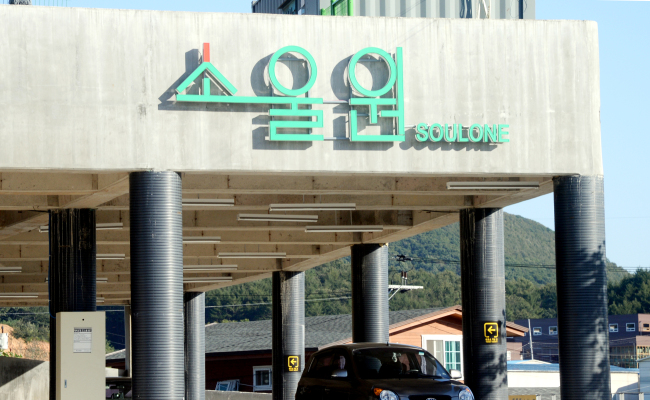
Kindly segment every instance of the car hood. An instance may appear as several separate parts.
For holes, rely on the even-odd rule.
[[[466,386],[457,381],[445,379],[420,378],[416,379],[392,379],[368,380],[367,382],[374,387],[392,391],[401,396],[426,395],[438,394],[443,395],[453,396]]]

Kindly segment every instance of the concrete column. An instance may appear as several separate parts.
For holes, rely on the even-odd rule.
[[[132,318],[131,306],[128,305],[124,307],[124,322],[125,344],[125,372],[127,377],[132,377],[132,339],[131,316]]]
[[[305,279],[304,272],[283,272],[273,272],[272,281],[272,376],[273,387],[272,394],[273,400],[294,400],[299,380],[304,367],[305,357],[305,331],[304,310],[305,296],[304,287]]]
[[[502,209],[467,209],[460,212],[462,305],[463,309],[463,348],[464,380],[473,392],[476,400],[499,400],[508,399],[505,294],[504,251],[503,215]]]
[[[182,203],[182,186],[180,174],[168,171],[162,172],[147,171],[130,173],[130,221],[132,324],[133,398],[141,400],[177,400],[185,397],[184,356],[183,284]]]
[[[388,274],[388,245],[364,244],[351,246],[352,301],[352,326],[353,342],[374,342],[385,343],[389,341]]]
[[[206,381],[205,376],[205,294],[196,292],[186,292],[184,296],[185,339],[185,400],[205,400]]]
[[[56,400],[56,321],[55,317],[57,312],[79,312],[96,311],[96,223],[95,210],[85,209],[51,210],[49,217],[49,266],[48,279],[50,298],[50,400]]]
[[[554,201],[555,207],[558,332],[560,364],[561,398],[601,399],[611,399],[610,385],[608,311],[604,211],[604,182],[602,176],[569,176],[554,178]]]

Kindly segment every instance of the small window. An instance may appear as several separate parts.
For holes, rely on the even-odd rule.
[[[626,331],[629,332],[634,332],[636,329],[636,324],[634,323],[626,323]]]
[[[542,328],[540,327],[534,327],[533,330],[533,335],[536,336],[542,335]]]
[[[291,2],[282,8],[282,13],[285,14],[297,14],[296,3],[292,1],[293,2]]]
[[[253,391],[272,391],[272,366],[265,366],[263,367],[253,367],[254,376],[254,380]]]
[[[557,326],[550,326],[549,329],[549,335],[556,335],[558,334],[558,330]]]
[[[327,379],[331,377],[331,373],[334,368],[335,358],[333,352],[324,352],[313,358],[311,362],[308,374],[309,377],[323,379]]]
[[[609,324],[609,331],[612,332],[618,332],[618,324]]]
[[[350,364],[346,355],[342,351],[338,351],[334,353],[332,359],[331,370],[327,378],[331,379],[334,371],[341,370],[346,370],[346,371],[350,368]]]

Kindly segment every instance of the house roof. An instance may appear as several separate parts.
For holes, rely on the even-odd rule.
[[[272,348],[271,337],[271,320],[224,323],[215,323],[207,325],[205,329],[206,354],[263,351],[267,351]],[[340,315],[318,316],[305,318],[305,348],[314,350],[334,345],[351,342],[352,322],[351,315]],[[462,308],[458,306],[445,308],[436,308],[413,310],[393,311],[389,312],[389,329],[392,334],[441,318],[449,316],[462,319]],[[528,329],[509,322],[507,323],[508,335],[522,336]],[[106,355],[108,360],[124,359],[124,351],[122,350]]]

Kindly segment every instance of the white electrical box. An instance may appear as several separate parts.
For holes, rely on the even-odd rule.
[[[8,333],[0,333],[0,350],[4,351],[7,350],[8,350],[8,341],[9,337]]]
[[[56,381],[56,400],[103,399],[105,395],[106,380],[105,375],[105,339],[106,335],[105,320],[105,312],[62,312],[56,314]]]

